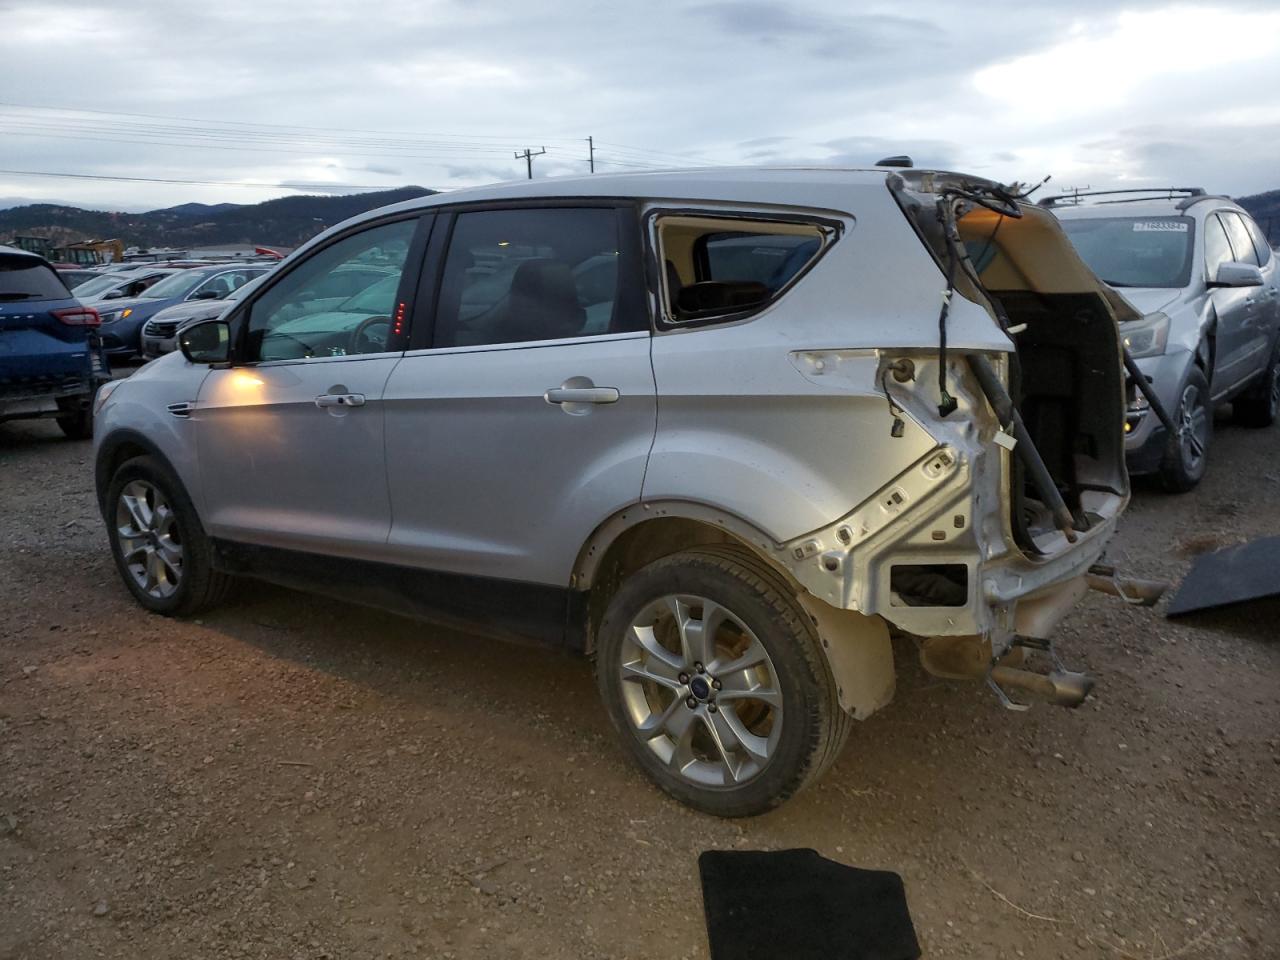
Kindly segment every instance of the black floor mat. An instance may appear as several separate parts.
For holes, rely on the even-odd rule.
[[[902,880],[897,873],[857,869],[828,860],[809,848],[771,852],[745,851],[705,851],[699,859],[711,960],[917,960],[920,949],[908,911]]]

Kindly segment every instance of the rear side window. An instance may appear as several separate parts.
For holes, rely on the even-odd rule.
[[[1216,278],[1218,269],[1222,264],[1233,260],[1234,256],[1224,228],[1217,215],[1213,214],[1207,217],[1205,221],[1205,255],[1206,277],[1211,282]]]
[[[69,299],[71,295],[67,287],[52,268],[41,262],[28,257],[0,256],[0,302],[28,300],[54,300]]]
[[[678,215],[661,216],[656,223],[658,246],[663,265],[662,300],[668,322],[681,322],[738,317],[760,309],[780,295],[825,250],[835,235],[831,227],[814,223],[760,221]]]
[[[457,215],[446,254],[437,310],[433,346],[442,347],[489,345],[602,335],[646,329],[648,322],[636,298],[627,292],[639,284],[638,270],[621,251],[618,210],[602,208],[532,208],[462,212]]]
[[[1254,265],[1260,265],[1252,240],[1247,229],[1238,214],[1228,211],[1220,214],[1229,237],[1235,260],[1242,263]]]

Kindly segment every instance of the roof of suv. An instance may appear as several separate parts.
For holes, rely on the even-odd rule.
[[[851,186],[882,186],[887,177],[897,172],[894,168],[778,167],[729,166],[551,178],[512,181],[435,194],[402,202],[393,209],[407,210],[454,203],[521,198],[574,197],[645,197],[678,199],[741,200],[771,199],[775,202],[786,202],[789,194],[811,194],[815,188],[846,189]]]
[[[1158,217],[1194,216],[1226,207],[1238,210],[1242,209],[1228,197],[1216,195],[1204,194],[1192,196],[1163,196],[1100,200],[1085,198],[1078,203],[1062,202],[1052,204],[1048,207],[1058,218]]]

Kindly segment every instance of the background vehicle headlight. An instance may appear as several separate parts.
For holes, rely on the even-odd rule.
[[[1165,352],[1170,325],[1170,318],[1165,313],[1155,313],[1145,316],[1142,320],[1123,325],[1120,329],[1124,344],[1134,359],[1160,355]]]
[[[100,313],[101,323],[105,324],[110,323],[127,318],[132,314],[134,308],[126,308],[122,310],[114,310]]]

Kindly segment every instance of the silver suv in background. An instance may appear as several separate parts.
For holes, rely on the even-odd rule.
[[[1197,188],[1103,191],[1046,198],[1040,202],[1054,211],[1083,260],[1142,313],[1142,319],[1123,324],[1122,333],[1129,350],[1179,430],[1170,437],[1139,392],[1131,390],[1126,426],[1129,470],[1134,474],[1158,472],[1165,488],[1176,493],[1192,489],[1204,475],[1212,435],[1214,405],[1231,401],[1236,421],[1250,427],[1269,427],[1280,412],[1280,267],[1261,229],[1243,209],[1225,197],[1211,196]]]
[[[687,804],[724,817],[761,813],[816,779],[834,760],[852,725],[888,703],[895,689],[890,630],[917,636],[925,667],[941,676],[989,681],[1007,705],[1027,694],[1078,705],[1092,681],[1059,668],[1037,673],[1023,657],[1052,657],[1052,632],[1088,586],[1119,589],[1100,558],[1129,497],[1124,461],[1124,382],[1117,322],[1139,318],[1077,258],[1054,216],[986,180],[926,170],[735,169],[523,182],[436,195],[361,215],[312,239],[221,317],[186,328],[174,352],[100,392],[95,456],[98,495],[118,573],[142,607],[186,615],[219,600],[241,574],[591,655],[604,705],[624,747],[655,783]],[[985,243],[981,279],[966,249]]]

